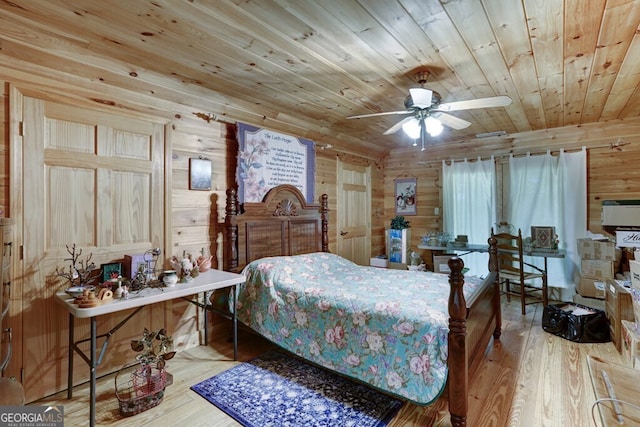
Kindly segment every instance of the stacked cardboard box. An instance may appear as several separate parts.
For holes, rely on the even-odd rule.
[[[578,253],[581,259],[580,270],[576,286],[577,293],[584,297],[590,298],[605,299],[606,281],[614,278],[614,266],[616,258],[615,243],[608,241],[602,241],[587,239],[578,239],[577,243]]]
[[[629,289],[625,286],[625,282],[618,280],[608,280],[606,290],[605,312],[609,321],[611,337],[618,351],[622,351],[621,346],[623,332],[622,329],[622,321],[633,321],[634,317],[632,299]]]
[[[640,366],[636,364],[636,361],[640,355],[640,329],[636,323],[630,321],[622,320],[622,330],[623,334],[621,346],[621,352],[626,363],[633,368],[640,370]]]

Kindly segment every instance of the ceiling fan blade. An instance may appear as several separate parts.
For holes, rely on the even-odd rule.
[[[393,126],[383,133],[383,135],[389,135],[396,132],[401,129],[404,124],[405,123],[409,121],[415,119],[413,118],[415,117],[412,116],[404,118],[395,124]]]
[[[413,107],[424,108],[429,108],[432,104],[432,98],[433,92],[430,90],[422,88],[413,88],[409,89],[412,101]]]
[[[496,107],[509,106],[512,102],[511,98],[507,96],[496,96],[494,97],[480,98],[476,99],[459,101],[441,104],[434,108],[435,111],[452,111],[482,108]]]
[[[347,119],[353,119],[371,117],[390,115],[396,115],[411,114],[414,112],[410,111],[404,110],[402,111],[384,112],[359,115],[351,116],[347,117]]]
[[[465,120],[446,113],[440,112],[436,112],[430,115],[439,120],[442,124],[447,126],[453,129],[458,130],[464,129],[470,126],[472,124]]]

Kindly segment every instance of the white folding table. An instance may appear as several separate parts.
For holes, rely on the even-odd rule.
[[[232,297],[235,303],[236,295],[236,285],[245,282],[244,275],[213,269],[201,273],[188,283],[179,283],[172,287],[148,287],[136,292],[130,292],[128,299],[116,299],[91,308],[81,308],[74,302],[74,298],[64,292],[58,292],[54,299],[69,311],[69,323],[68,398],[72,399],[73,377],[73,351],[77,352],[90,367],[90,426],[95,427],[96,381],[96,374],[97,368],[101,362],[111,336],[132,317],[145,306],[178,298],[184,298],[201,293],[205,293],[205,303],[201,304],[190,300],[205,310],[212,309],[207,303],[208,295],[215,290],[228,287],[232,287]],[[108,332],[97,335],[97,317],[103,315],[134,308],[135,310]],[[74,342],[74,318],[91,318],[90,338]],[[234,309],[230,317],[233,323],[234,361],[237,360],[237,320]],[[88,356],[79,348],[78,344],[90,340],[90,352]],[[97,351],[97,341],[98,337],[106,337],[98,356]],[[205,317],[205,338],[206,336],[206,315]]]

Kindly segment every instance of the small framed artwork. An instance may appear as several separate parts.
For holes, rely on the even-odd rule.
[[[197,158],[191,158],[189,165],[189,176],[190,174],[189,187],[190,190],[202,190],[207,191],[211,190],[212,172],[212,168],[211,161],[207,159]]]
[[[416,215],[417,213],[416,207],[417,203],[416,194],[417,178],[408,178],[404,179],[398,179],[394,180],[395,189],[395,193],[396,215],[404,216],[407,215]]]
[[[101,279],[102,277],[102,283],[106,282],[113,278],[117,278],[122,276],[122,264],[118,262],[119,263],[110,263],[102,264],[101,267],[102,274]]]
[[[531,226],[531,236],[533,244],[536,249],[544,249],[551,250],[556,248],[556,238],[555,227],[547,226]]]

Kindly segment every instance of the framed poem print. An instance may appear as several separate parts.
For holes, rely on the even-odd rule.
[[[101,265],[101,283],[106,282],[113,278],[117,278],[122,276],[122,264],[118,262],[116,263],[107,263]]]
[[[417,203],[416,194],[417,178],[408,178],[404,179],[398,179],[394,180],[395,192],[395,197],[396,215],[404,216],[409,215],[416,215],[417,213],[416,207]]]
[[[555,227],[547,226],[531,226],[531,236],[533,244],[536,249],[551,250],[556,250],[556,238]]]
[[[238,199],[240,203],[260,203],[270,189],[283,184],[289,184],[294,186],[305,196],[307,203],[314,203],[315,169],[315,142],[302,138],[248,125],[243,123],[237,123],[237,130],[238,147],[236,180],[238,184]]]
[[[211,161],[207,159],[197,158],[191,158],[189,165],[189,190],[200,190],[207,191],[211,190],[212,172],[212,168]]]

